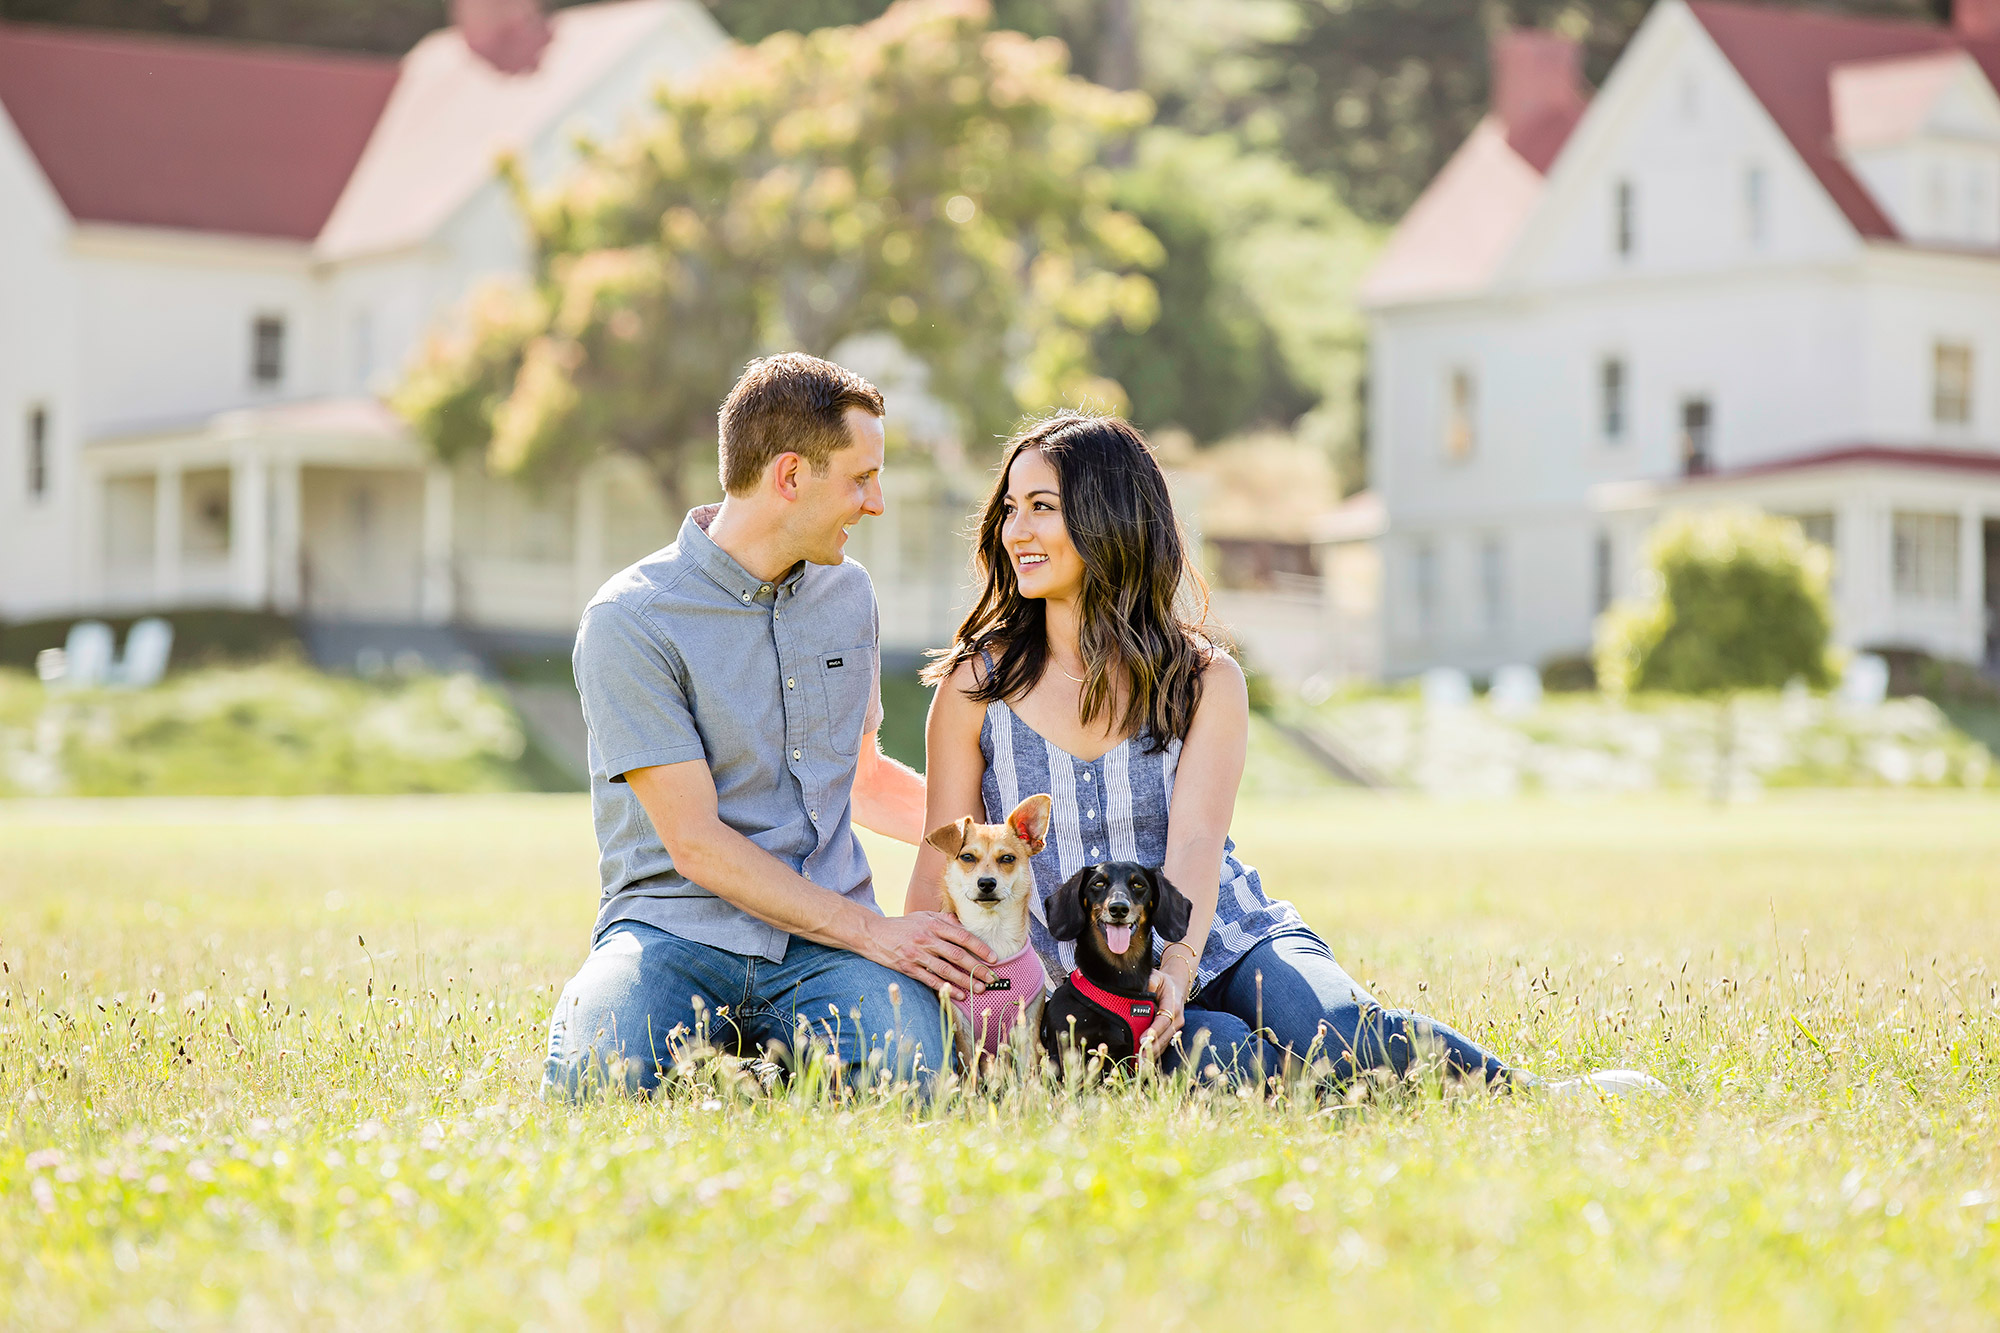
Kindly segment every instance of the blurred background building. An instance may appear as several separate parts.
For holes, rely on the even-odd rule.
[[[1645,530],[1665,509],[1730,504],[1794,516],[1836,555],[1836,639],[1849,647],[1893,645],[2000,668],[2000,81],[2000,3],[1959,0],[1950,26],[1718,3],[1660,0],[1595,96],[1581,82],[1577,45],[1551,33],[1513,33],[1496,44],[1493,108],[1403,220],[1363,291],[1371,316],[1374,482],[1384,514],[1384,671],[1396,676],[1443,664],[1476,671],[1586,652],[1595,616],[1632,587]]]

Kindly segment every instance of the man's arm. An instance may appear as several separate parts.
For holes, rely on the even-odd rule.
[[[927,831],[924,827],[926,794],[924,776],[880,751],[877,731],[863,736],[856,777],[852,792],[852,818],[865,828],[913,846],[920,846]]]
[[[883,918],[827,888],[816,886],[719,820],[712,773],[704,761],[690,761],[631,770],[623,776],[648,814],[678,872],[741,910],[789,933],[858,954],[947,993],[982,990],[992,971],[981,964],[994,961],[988,948],[954,919],[934,912]]]

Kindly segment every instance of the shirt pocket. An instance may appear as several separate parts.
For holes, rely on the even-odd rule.
[[[862,729],[872,696],[877,648],[871,644],[818,653],[817,665],[825,708],[827,745],[836,755],[849,758],[858,756]]]

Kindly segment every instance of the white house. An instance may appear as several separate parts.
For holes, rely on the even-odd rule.
[[[1836,554],[1837,639],[1847,646],[1905,646],[2000,665],[2000,0],[1961,0],[1951,27],[1699,0],[1659,0],[1596,95],[1582,88],[1574,46],[1550,34],[1511,33],[1495,45],[1495,106],[1402,222],[1363,290],[1372,325],[1374,480],[1383,511],[1384,670],[1398,675],[1445,663],[1476,671],[1586,651],[1595,614],[1632,586],[1644,530],[1663,509],[1728,502],[1794,515]]]
[[[495,169],[501,153],[515,153],[538,183],[565,169],[578,130],[606,134],[640,110],[659,81],[691,78],[727,47],[727,39],[696,0],[615,0],[557,11],[531,70],[504,74],[453,28],[434,33],[399,60],[0,24],[0,619],[197,606],[274,609],[319,623],[448,624],[482,630],[569,633],[587,596],[615,569],[670,540],[678,524],[636,464],[604,463],[568,485],[530,492],[472,466],[438,467],[380,401],[417,345],[480,280],[526,274],[527,237]],[[913,512],[858,541],[859,556],[902,554],[924,577],[884,591],[885,622],[926,643],[956,604],[957,561],[931,559],[935,515]],[[891,480],[923,491],[929,478]]]

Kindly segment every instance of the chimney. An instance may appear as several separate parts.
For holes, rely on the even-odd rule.
[[[1969,39],[2000,39],[2000,0],[1952,0],[1952,26],[1957,35]]]
[[[552,36],[552,29],[536,0],[450,0],[451,16],[468,48],[495,69],[510,76],[534,72]]]
[[[1576,40],[1554,32],[1524,29],[1505,29],[1494,39],[1491,50],[1492,112],[1505,130],[1509,144],[1540,172],[1547,169],[1587,105],[1588,95],[1581,77],[1581,47]],[[1959,0],[1998,6],[2000,0]]]

